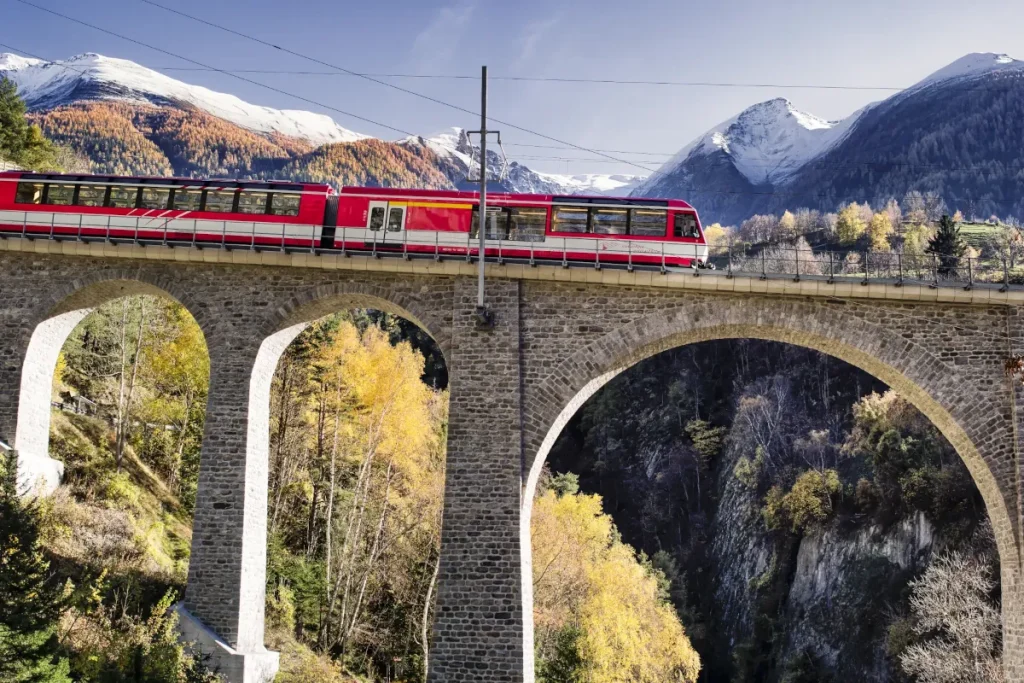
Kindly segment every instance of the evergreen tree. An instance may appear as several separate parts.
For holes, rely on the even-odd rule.
[[[947,277],[956,274],[957,265],[966,252],[967,246],[960,233],[960,226],[949,215],[945,214],[940,219],[937,232],[929,241],[926,252],[937,257],[938,265],[938,274]]]
[[[18,96],[16,84],[5,78],[0,78],[0,160],[9,160],[32,170],[60,170],[57,160],[58,148],[45,137],[38,126],[30,125],[26,118],[26,107],[24,101]]]
[[[29,127],[25,117],[26,107],[22,99],[18,96],[16,85],[6,78],[0,78],[0,159],[5,159],[13,161],[20,157],[26,141]]]
[[[59,654],[56,627],[63,605],[62,588],[48,577],[49,566],[40,549],[40,529],[38,511],[33,503],[22,502],[16,491],[17,465],[12,453],[4,464],[0,489],[0,679],[6,683],[69,683],[69,662]]]

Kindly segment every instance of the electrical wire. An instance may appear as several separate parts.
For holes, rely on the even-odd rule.
[[[319,102],[315,100],[238,75],[226,70],[217,68],[167,50],[70,16],[26,0],[15,0],[20,3],[107,34],[132,43],[199,66],[278,93],[327,109],[358,120],[409,136],[415,136],[415,134],[405,130]]]

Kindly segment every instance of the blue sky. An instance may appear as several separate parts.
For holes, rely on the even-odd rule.
[[[858,2],[731,0],[540,1],[492,2],[481,0],[375,2],[239,0],[168,0],[174,7],[349,69],[376,73],[475,74],[486,63],[492,76],[511,76],[884,86],[907,86],[969,52],[1002,52],[1024,59],[1024,3],[1017,0],[862,0]],[[491,82],[489,107],[492,116],[588,147],[667,155],[748,105],[778,96],[787,97],[800,109],[834,120],[890,93],[881,91],[527,83],[495,80]],[[31,0],[36,3],[223,69],[325,70],[319,66],[133,0]],[[353,77],[252,74],[249,78],[412,132],[428,135],[451,126],[478,127],[470,116]],[[51,60],[89,51],[133,60],[152,68],[195,66],[10,0],[3,0],[0,41]],[[525,159],[528,166],[552,172],[644,172],[628,165],[594,160],[593,154],[514,146],[520,144],[550,145],[555,143],[506,128],[502,131],[509,157],[569,157],[585,160]],[[165,71],[168,75],[279,108],[317,109],[311,105],[217,73],[194,71]],[[475,111],[479,105],[479,83],[472,80],[387,79],[392,82]],[[394,132],[321,109],[352,130],[387,138],[399,137]],[[654,167],[664,157],[631,155]]]

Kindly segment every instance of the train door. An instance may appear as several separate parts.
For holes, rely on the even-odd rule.
[[[374,244],[381,245],[399,245],[403,243],[407,206],[404,202],[400,203],[381,201],[370,201],[368,215],[368,229]]]

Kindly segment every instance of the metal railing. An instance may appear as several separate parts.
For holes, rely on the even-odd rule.
[[[933,287],[995,287],[1004,291],[1024,285],[1024,263],[998,256],[962,257],[920,253],[864,251],[855,249],[819,250],[782,245],[718,245],[709,248],[708,264],[717,270],[672,267],[669,260],[680,257],[666,252],[666,242],[621,240],[575,235],[568,237],[548,235],[546,241],[516,242],[512,247],[503,239],[490,240],[486,260],[496,263],[557,264],[565,268],[580,267],[691,273],[695,275],[846,282],[926,285]],[[319,248],[319,225],[222,222],[219,235],[205,234],[201,240],[193,230],[167,234],[168,221],[146,217],[100,218],[86,223],[78,216],[75,226],[55,225],[53,220],[24,211],[19,229],[0,230],[0,238],[42,239],[176,247],[211,248],[387,257],[444,259],[461,258],[474,263],[479,257],[479,250],[468,233],[465,241],[444,243],[436,232],[431,244],[409,242],[408,232],[375,234],[361,249],[352,249],[345,227],[335,229],[336,248]],[[535,254],[538,250],[547,254],[543,260]]]
[[[761,279],[809,279],[837,282],[882,283],[896,285],[921,285],[933,287],[962,287],[968,290],[976,286],[995,287],[1004,291],[1024,284],[1024,263],[999,256],[960,256],[925,253],[885,252],[852,249],[844,250],[817,250],[779,245],[757,245],[752,247],[729,245],[710,248],[709,262],[728,276],[757,277]]]

